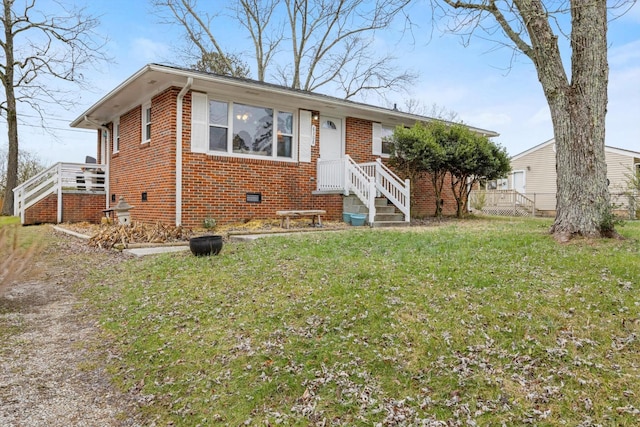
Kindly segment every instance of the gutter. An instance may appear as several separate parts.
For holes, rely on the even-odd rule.
[[[183,99],[193,84],[193,78],[188,76],[186,85],[182,88],[177,97],[176,137],[176,173],[175,210],[175,222],[176,226],[180,226],[182,222],[182,197],[183,149],[182,143],[183,125]]]

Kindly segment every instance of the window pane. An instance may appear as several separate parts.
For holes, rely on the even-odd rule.
[[[222,128],[210,126],[209,147],[210,151],[227,151],[227,128]]]
[[[288,158],[292,157],[291,149],[292,145],[292,136],[284,136],[280,134],[278,136],[278,145],[277,156],[280,157],[288,157]]]
[[[381,134],[382,138],[382,154],[391,154],[393,147],[393,138],[394,128],[388,127],[383,126]]]
[[[233,111],[233,151],[237,153],[244,153],[271,156],[272,152],[273,128],[273,110],[269,108],[264,108],[238,104],[234,104]]]
[[[337,129],[337,128],[334,122],[330,120],[328,120],[324,122],[323,121],[322,128],[329,129],[333,129],[333,130]]]
[[[151,125],[150,123],[145,126],[145,140],[150,140],[151,138]]]
[[[228,104],[225,102],[211,100],[209,103],[210,107],[210,115],[209,120],[210,124],[226,126],[228,125],[227,120],[228,122]]]
[[[290,135],[293,134],[293,114],[288,112],[278,112],[278,131],[284,134]]]

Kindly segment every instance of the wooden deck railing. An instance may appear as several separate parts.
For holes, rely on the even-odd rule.
[[[25,219],[25,210],[52,194],[57,194],[57,221],[62,222],[62,193],[67,192],[79,192],[106,193],[106,182],[105,165],[90,163],[64,163],[60,162],[26,181],[14,189],[14,215],[20,217],[23,224]]]

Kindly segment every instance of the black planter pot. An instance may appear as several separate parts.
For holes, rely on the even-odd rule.
[[[204,236],[196,237],[190,239],[189,244],[190,249],[192,253],[196,256],[217,255],[221,250],[223,246],[223,241],[221,235],[208,235]]]

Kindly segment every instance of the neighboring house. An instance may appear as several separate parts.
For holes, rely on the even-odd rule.
[[[97,164],[61,164],[43,174],[54,185],[33,182],[16,190],[16,213],[27,223],[76,220],[66,208],[67,199],[90,194],[92,202],[83,207],[92,211],[91,221],[99,220],[103,210],[114,206],[122,195],[133,208],[131,220],[199,227],[210,217],[221,223],[274,217],[278,210],[326,210],[329,219],[341,219],[346,195],[355,196],[369,213],[369,222],[388,220],[409,221],[409,215],[431,215],[434,208],[433,192],[427,179],[414,184],[414,199],[410,213],[410,186],[386,167],[383,160],[389,157],[388,147],[382,140],[398,125],[412,125],[417,121],[434,120],[429,118],[251,80],[233,78],[150,63],[105,96],[70,124],[73,128],[97,129]],[[497,136],[493,131],[471,128],[476,132],[489,136]],[[455,213],[455,203],[444,204],[449,213]],[[385,197],[387,201],[375,201],[376,196]],[[389,209],[393,211],[386,217],[382,214]]]
[[[522,194],[531,200],[535,200],[536,212],[543,215],[555,215],[556,205],[556,179],[555,140],[551,139],[516,155],[511,158],[512,171],[507,181],[498,184],[506,185],[505,189],[514,190]],[[607,174],[612,203],[620,210],[629,208],[629,194],[628,189],[629,175],[635,172],[640,166],[640,152],[605,146],[605,157],[607,165]]]

